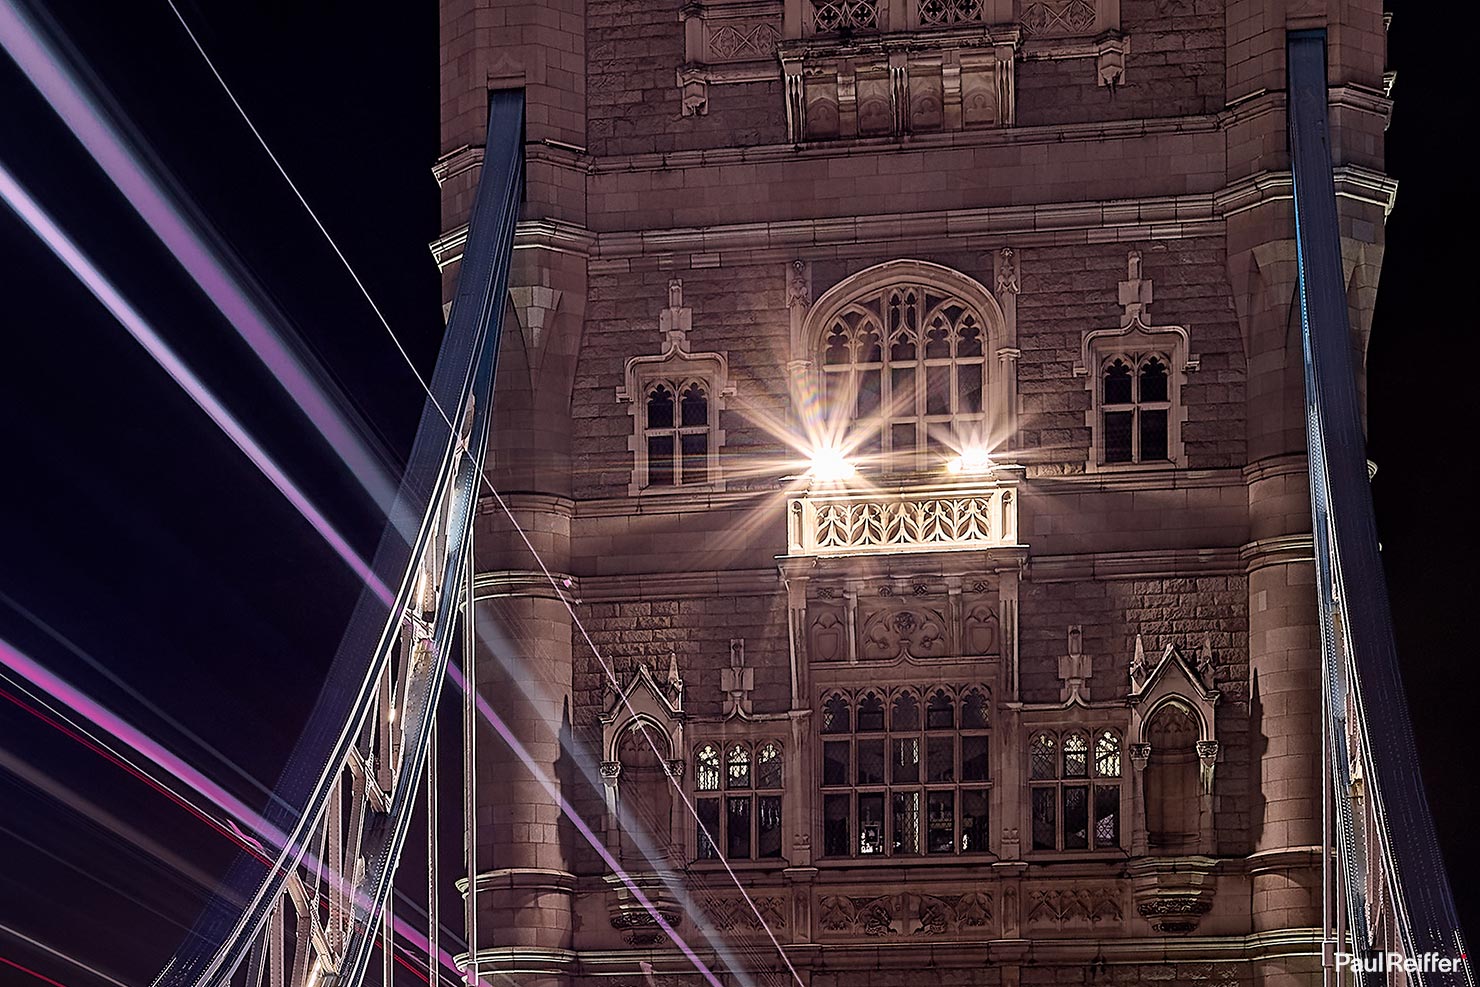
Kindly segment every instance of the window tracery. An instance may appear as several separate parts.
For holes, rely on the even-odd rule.
[[[1102,461],[1106,464],[1169,462],[1169,419],[1171,408],[1168,380],[1168,356],[1163,352],[1134,354],[1117,354],[1103,361],[1100,410],[1102,439],[1101,446]]]
[[[828,292],[813,310],[810,331],[815,342],[808,356],[818,378],[826,421],[817,424],[826,434],[843,436],[843,445],[860,466],[892,474],[937,470],[967,449],[987,449],[1006,423],[1000,384],[988,365],[1002,326],[1001,311],[983,287],[947,269],[918,262],[894,262],[858,275]]]
[[[1033,734],[1028,744],[1029,811],[1031,820],[1031,847],[1034,851],[1115,849],[1121,846],[1121,737],[1115,730],[1103,729],[1092,734],[1080,730],[1056,731],[1042,730]]]
[[[781,857],[783,778],[784,756],[778,742],[767,740],[755,743],[734,742],[725,749],[722,760],[720,746],[706,742],[695,751],[695,806],[698,814],[697,853],[698,860],[720,860],[721,851],[727,860],[776,859]]]
[[[852,695],[834,691],[823,698],[822,787],[823,855],[834,858],[964,854],[989,850],[990,744],[990,694],[984,686],[973,686],[958,690],[941,687],[860,690]]]
[[[1162,465],[1186,466],[1181,426],[1188,416],[1183,394],[1188,372],[1198,369],[1199,359],[1190,353],[1190,335],[1184,326],[1148,324],[1154,282],[1142,276],[1142,253],[1132,249],[1127,256],[1128,278],[1119,284],[1121,303],[1124,311],[1119,328],[1090,330],[1082,336],[1080,359],[1073,372],[1085,378],[1092,397],[1087,419],[1093,441],[1087,468],[1092,471]]]
[[[682,283],[676,279],[670,283],[668,308],[660,315],[660,329],[664,342],[661,354],[635,357],[627,361],[624,386],[616,390],[618,399],[628,402],[636,425],[629,446],[635,457],[630,489],[631,494],[671,492],[698,489],[720,490],[724,485],[719,456],[726,434],[719,428],[723,399],[735,391],[729,382],[727,357],[721,353],[691,353],[688,337],[692,324],[692,309],[683,304]]]

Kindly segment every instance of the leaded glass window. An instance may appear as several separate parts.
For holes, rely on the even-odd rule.
[[[1120,846],[1121,766],[1121,740],[1115,732],[1106,728],[1094,734],[1093,747],[1089,735],[1072,730],[1059,734],[1042,730],[1031,737],[1028,748],[1032,850],[1078,850],[1114,849]]]
[[[988,852],[989,847],[990,757],[990,693],[975,685],[959,692],[941,687],[861,690],[852,700],[836,692],[824,698],[822,719],[823,852],[827,857],[899,856]],[[845,710],[854,711],[850,730],[838,727],[849,722]]]

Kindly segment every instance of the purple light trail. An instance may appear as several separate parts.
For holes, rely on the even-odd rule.
[[[13,0],[0,0],[0,43],[105,174],[273,375],[382,511],[388,513],[395,497],[385,470],[311,372],[283,340],[259,306],[251,300],[214,250],[176,207],[158,179],[130,149],[126,140],[42,33]]]
[[[150,355],[234,443],[388,608],[393,605],[394,596],[348,542],[237,420],[120,293],[84,252],[62,231],[39,204],[26,191],[4,165],[0,163],[0,196]],[[0,2],[0,17],[6,8]]]

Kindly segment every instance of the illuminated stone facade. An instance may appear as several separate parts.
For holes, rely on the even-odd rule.
[[[452,286],[477,173],[488,88],[526,90],[528,181],[501,358],[491,474],[510,513],[490,498],[478,527],[479,686],[549,780],[542,784],[492,731],[480,739],[476,789],[478,965],[540,987],[694,985],[706,982],[637,893],[726,985],[1311,984],[1319,974],[1321,834],[1318,647],[1307,498],[1292,209],[1283,106],[1285,29],[1329,30],[1330,109],[1353,327],[1366,342],[1393,185],[1382,173],[1387,102],[1380,4],[1263,0],[443,0],[443,235],[433,247]],[[590,828],[601,854],[560,811],[554,788]]]

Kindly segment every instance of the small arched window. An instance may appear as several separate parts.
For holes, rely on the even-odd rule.
[[[781,857],[783,757],[781,746],[772,740],[757,744],[735,743],[726,750],[724,761],[724,792],[722,798],[719,791],[720,751],[712,744],[701,745],[696,756],[699,767],[696,773],[696,808],[700,825],[697,837],[698,859],[718,860],[722,848],[725,859],[772,859]]]
[[[1118,848],[1120,843],[1121,765],[1120,739],[1115,732],[1107,729],[1095,734],[1092,748],[1089,736],[1072,730],[1060,736],[1045,731],[1032,736],[1029,745],[1029,771],[1032,850],[1086,850]]]
[[[709,479],[710,436],[712,423],[708,390],[702,381],[689,381],[678,389],[663,380],[650,385],[646,393],[646,410],[644,435],[646,447],[646,488],[674,487],[707,483]]]
[[[1161,353],[1135,355],[1117,355],[1105,361],[1102,370],[1100,397],[1100,441],[1102,460],[1105,464],[1150,463],[1169,460],[1170,393],[1167,358]]]

